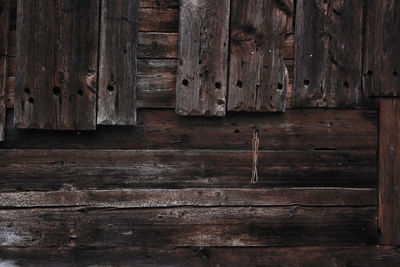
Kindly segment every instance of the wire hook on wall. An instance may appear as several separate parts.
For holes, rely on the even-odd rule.
[[[260,143],[258,135],[258,131],[255,127],[253,130],[252,147],[252,171],[251,184],[256,184],[258,181],[258,173],[257,169],[258,161],[258,155],[259,143]]]

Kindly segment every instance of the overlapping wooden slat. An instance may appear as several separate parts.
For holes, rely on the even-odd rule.
[[[292,105],[294,107],[346,107],[359,104],[362,94],[361,90],[362,48],[363,0],[346,1],[320,0],[297,0],[296,5],[296,45],[295,78]]]
[[[10,11],[11,9],[9,0],[0,0],[0,141],[4,140],[5,127],[6,119],[5,120],[6,112],[6,99],[7,95],[6,90],[8,84],[7,77],[7,65],[8,43],[9,24],[10,18]]]
[[[379,135],[379,227],[381,235],[380,240],[380,244],[387,244],[400,245],[400,166],[400,122],[400,99],[395,99],[385,98],[380,100]]]
[[[400,96],[400,34],[399,36],[400,22],[399,16],[400,8],[400,1],[394,0],[373,0],[365,2],[366,8],[366,19],[365,42],[364,69],[365,93],[369,96]]]
[[[283,7],[277,5],[276,1],[264,0],[250,1],[232,0],[231,17],[229,86],[228,109],[234,111],[285,111],[287,90],[289,81],[288,72],[283,60],[282,48],[286,25],[288,21],[288,17],[293,15],[293,1],[286,1],[289,3],[282,2]]]
[[[99,1],[93,0],[88,1],[80,0],[67,1],[63,0],[51,1],[41,0],[37,1],[29,0],[25,1],[19,0],[18,4],[17,21],[17,59],[15,105],[15,125],[19,128],[64,129],[70,130],[74,129],[89,130],[96,128],[97,62],[99,38],[98,34],[99,14]]]
[[[136,122],[136,98],[137,50],[137,26],[138,4],[138,0],[103,0],[102,2],[99,65],[99,83],[97,113],[97,124],[114,125],[134,125]]]
[[[191,115],[224,116],[226,111],[227,76],[228,72],[229,19],[230,11],[230,0],[222,0],[218,1],[210,0],[201,1],[183,0],[180,5],[179,34],[179,62],[177,72],[176,95],[176,113],[180,115]]]

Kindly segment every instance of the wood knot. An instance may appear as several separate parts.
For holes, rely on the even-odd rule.
[[[86,74],[85,79],[85,84],[87,87],[92,89],[96,87],[95,86],[97,81],[97,76],[95,72],[94,71],[90,71]]]

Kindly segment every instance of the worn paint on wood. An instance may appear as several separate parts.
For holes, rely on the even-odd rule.
[[[295,77],[292,107],[346,107],[358,104],[361,99],[361,77],[363,6],[363,0],[348,1],[320,0],[297,0],[296,5],[296,48]]]
[[[381,109],[379,123],[380,125],[379,136],[379,214],[380,244],[389,244],[400,245],[400,167],[400,122],[400,99],[395,99],[386,98],[380,100]]]
[[[138,0],[125,0],[121,1],[111,0],[102,0],[100,44],[99,71],[99,84],[97,114],[97,124],[114,125],[133,125],[136,121],[136,83],[137,63],[136,59],[137,53],[137,24]]]
[[[366,7],[365,53],[364,68],[365,94],[369,96],[400,96],[400,34],[399,36],[400,22],[399,16],[400,10],[400,1],[396,0],[388,0],[384,1],[376,0],[371,1],[365,1]]]
[[[79,0],[68,1],[62,0],[51,1],[41,0],[37,1],[29,0],[25,1],[21,0],[18,2],[17,21],[17,59],[15,105],[15,125],[19,128],[64,129],[70,130],[74,129],[91,130],[96,128],[97,61],[98,47],[99,2],[94,0],[89,1]]]
[[[231,17],[229,87],[229,91],[228,110],[237,111],[285,111],[287,90],[289,81],[288,72],[283,59],[282,49],[286,25],[289,17],[293,15],[293,2],[288,0],[288,4],[282,2],[282,6],[278,5],[276,1],[264,0],[250,1],[232,0]]]
[[[0,150],[0,191],[11,191],[16,188],[20,190],[62,190],[67,187],[82,190],[93,189],[164,188],[256,188],[249,183],[250,167],[252,154],[250,150],[138,150],[60,150],[46,149],[34,150],[30,149],[6,150]],[[260,151],[258,159],[258,171],[260,178],[256,186],[258,188],[283,187],[351,187],[364,188],[377,186],[376,147],[366,151],[331,151],[327,150],[315,151],[292,151],[282,150]],[[322,204],[325,200],[317,200]]]
[[[78,207],[64,208],[14,209],[0,210],[0,231],[4,231],[0,238],[0,245],[18,247],[30,247],[34,246],[47,247],[88,246],[92,247],[101,246],[115,247],[138,246],[164,247],[169,246],[267,246],[357,245],[366,244],[372,245],[376,243],[376,219],[377,211],[375,206],[359,207],[312,207],[290,206],[255,207],[221,207],[191,207],[112,209]]]
[[[230,4],[230,0],[222,0],[218,1],[210,0],[201,1],[195,0],[183,0],[180,7],[179,32],[179,62],[177,71],[176,94],[176,113],[180,115],[191,115],[224,116],[226,111],[227,76],[228,66],[229,24]]]
[[[400,254],[398,248],[390,246],[337,247],[323,246],[319,247],[291,247],[269,248],[243,248],[209,247],[151,248],[138,247],[98,248],[31,248],[0,248],[1,259],[0,264],[7,266],[31,266],[44,266],[56,263],[63,266],[77,265],[88,266],[195,266],[203,267],[214,266],[317,266],[321,267],[344,266],[370,266],[379,267],[400,266]]]
[[[10,0],[0,0],[0,141],[4,140],[5,127],[6,121],[6,99],[7,95],[6,91],[7,85],[7,65],[8,43],[8,39],[10,16],[10,11],[11,9],[10,4]]]

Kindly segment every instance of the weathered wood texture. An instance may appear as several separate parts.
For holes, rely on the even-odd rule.
[[[380,243],[385,244],[393,244],[400,245],[400,168],[400,126],[399,122],[400,118],[400,99],[395,99],[385,98],[380,100],[380,111],[379,148],[379,227],[381,234]]]
[[[206,247],[178,248],[165,249],[155,248],[139,248],[135,247],[121,248],[57,248],[0,248],[1,259],[0,264],[14,266],[44,266],[50,264],[61,266],[163,266],[280,266],[308,266],[331,267],[360,266],[391,267],[400,266],[400,254],[398,248],[387,246],[365,246],[363,247],[303,247],[281,248],[228,248]]]
[[[73,188],[81,190],[92,189],[145,188],[240,188],[301,187],[325,186],[334,187],[377,187],[376,155],[374,151],[260,151],[258,170],[260,178],[256,186],[250,184],[251,162],[252,151],[233,151],[229,150],[221,151],[207,150],[187,151],[163,150],[149,151],[109,150],[0,150],[0,191],[27,190],[61,190],[65,188]]]
[[[391,0],[383,1],[376,0],[372,1],[366,1],[366,17],[364,75],[365,87],[366,95],[373,96],[400,96],[400,64],[399,60],[400,54],[400,38],[399,34],[400,24],[400,20],[398,15],[400,11],[400,2],[396,0]]]
[[[88,209],[80,207],[61,208],[25,209],[6,209],[0,210],[0,229],[4,232],[0,237],[0,245],[12,247],[36,246],[41,247],[55,246],[59,247],[78,246],[105,246],[109,247],[124,246],[246,246],[268,246],[341,245],[347,245],[376,244],[376,207],[322,207],[277,206],[275,207],[185,207],[161,208],[119,209],[110,209],[96,208]]]
[[[179,35],[179,62],[177,70],[176,95],[176,113],[182,115],[191,115],[224,116],[226,112],[226,99],[227,87],[229,31],[230,0],[222,0],[218,1],[210,0],[200,1],[182,0],[180,4]]]
[[[110,208],[138,208],[192,206],[204,207],[213,206],[289,206],[293,205],[312,206],[352,206],[359,207],[376,205],[376,189],[316,188],[304,188],[306,189],[296,188],[252,189],[203,189],[199,188],[195,189],[136,189],[130,190],[126,189],[110,190],[82,190],[38,192],[39,191],[23,192],[8,192],[0,193],[0,207],[6,208],[67,207],[77,206],[89,208],[97,207]]]
[[[15,127],[22,128],[64,129],[77,129],[90,130],[96,128],[97,61],[98,47],[99,2],[94,0],[89,1],[79,0],[67,1],[63,0],[51,1],[42,0],[36,1],[31,0],[25,1],[19,0],[17,16],[17,61],[15,103]]]
[[[138,0],[102,0],[101,17],[100,49],[99,62],[99,76],[97,114],[97,124],[114,125],[134,125],[136,121],[136,84],[137,62],[136,58],[137,54],[137,40],[138,36],[137,32]]]
[[[251,148],[253,127],[259,128],[260,150],[343,150],[376,151],[377,147],[377,115],[375,110],[330,110],[326,109],[292,110],[279,114],[269,113],[233,114],[218,119],[199,117],[186,117],[176,116],[172,110],[145,109],[138,112],[138,120],[136,128],[98,126],[97,131],[87,131],[79,132],[26,130],[14,129],[9,121],[6,129],[8,138],[0,144],[0,148],[29,148],[46,149],[51,148],[66,149],[198,149],[247,150]]]
[[[293,15],[293,1],[287,1],[288,5],[285,3],[279,6],[276,1],[266,0],[249,1],[232,0],[231,14],[230,55],[228,110],[239,111],[285,111],[287,90],[289,81],[288,72],[283,60],[282,47],[282,41],[285,35],[286,28],[286,24],[292,21],[287,18]]]
[[[9,0],[0,0],[0,141],[4,140],[5,127],[6,121],[6,94],[7,96],[6,89],[8,84],[7,81],[7,65],[8,43],[9,24],[10,18],[10,11],[11,9]]]
[[[363,0],[352,1],[314,0],[297,0],[296,5],[296,46],[295,79],[292,106],[297,107],[345,107],[356,105],[360,102],[362,95],[361,89],[362,55]]]

